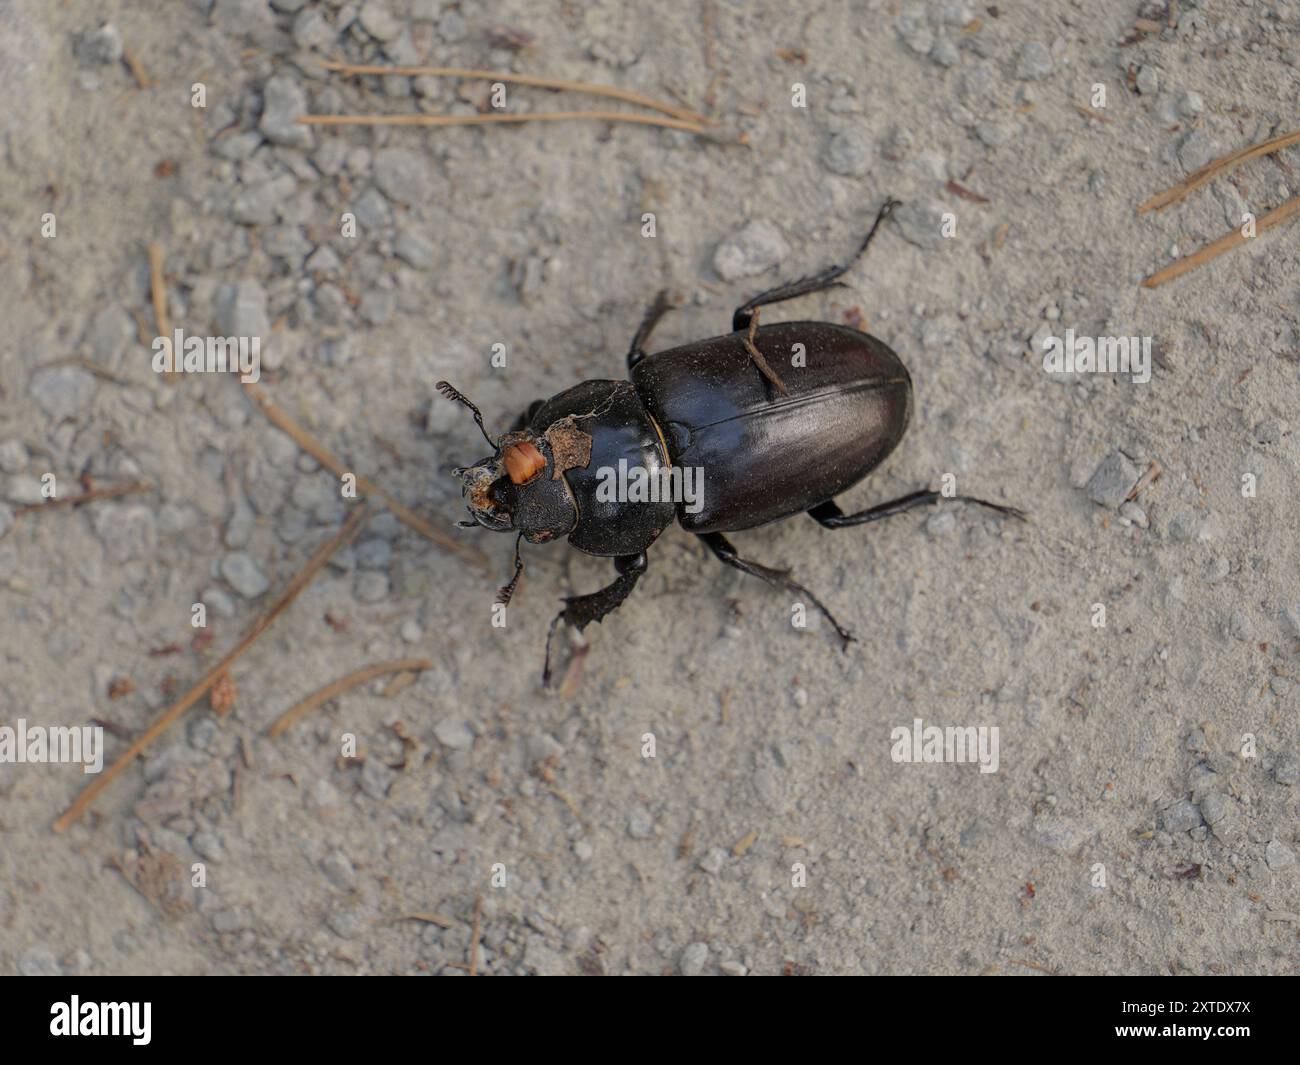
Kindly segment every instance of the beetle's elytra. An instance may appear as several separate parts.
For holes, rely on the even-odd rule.
[[[647,550],[673,520],[701,539],[721,562],[808,598],[835,629],[845,646],[854,639],[815,595],[780,571],[740,558],[724,534],[805,513],[827,529],[859,525],[948,499],[977,504],[1022,519],[1020,510],[971,497],[924,490],[847,515],[833,499],[861,481],[893,451],[906,431],[912,410],[912,379],[899,357],[879,339],[843,325],[807,321],[758,326],[758,308],[832,287],[865,251],[897,201],[885,202],[857,253],[845,264],[759,294],[735,311],[730,334],[648,355],[644,346],[670,303],[661,291],[634,335],[627,358],[630,380],[589,380],[532,405],[513,431],[493,440],[477,407],[445,381],[438,386],[445,396],[469,407],[495,454],[457,471],[473,521],[461,526],[518,532],[518,539],[541,544],[563,536],[579,551],[614,559],[617,579],[596,593],[565,598],[548,634],[544,681],[550,677],[550,638],[561,621],[581,630],[621,606],[647,567]],[[692,509],[670,499],[619,499],[599,490],[603,474],[621,464],[655,475],[678,468],[703,471],[704,497]],[[523,568],[516,543],[514,576],[501,591],[500,602],[509,601]],[[800,360],[790,357],[802,345]]]

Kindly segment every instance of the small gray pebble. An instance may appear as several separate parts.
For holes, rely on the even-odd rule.
[[[1253,638],[1253,627],[1249,617],[1244,611],[1236,610],[1229,617],[1227,628],[1228,633],[1234,638],[1244,642],[1250,642]]]
[[[1148,516],[1145,510],[1134,501],[1125,501],[1119,508],[1119,513],[1121,517],[1126,519],[1141,529],[1148,529],[1150,524]]]
[[[389,290],[375,289],[366,292],[361,301],[358,312],[362,320],[372,325],[379,326],[389,321],[396,309],[397,303],[396,294]]]
[[[111,23],[106,23],[97,29],[85,31],[76,37],[73,46],[74,55],[81,63],[106,65],[117,63],[122,59],[124,50],[120,31]]]
[[[11,477],[7,480],[5,491],[5,498],[10,502],[19,506],[39,504],[43,503],[45,498],[42,492],[42,481],[36,477],[25,474],[19,474]]]
[[[57,366],[36,371],[32,376],[29,393],[44,413],[55,421],[60,421],[78,414],[89,405],[96,391],[95,378],[85,370],[74,366]]]
[[[218,835],[209,831],[203,830],[194,834],[190,839],[190,843],[195,852],[202,858],[208,861],[220,861],[224,855],[224,847]]]
[[[57,959],[52,951],[38,947],[32,947],[22,953],[18,960],[18,969],[20,974],[26,976],[55,976],[60,975],[60,968]]]
[[[308,113],[307,96],[301,85],[290,75],[279,74],[270,78],[265,85],[263,111],[258,128],[268,140],[275,144],[306,150],[310,150],[314,145],[314,136],[311,126],[299,124],[295,119]]]
[[[720,847],[712,847],[700,859],[698,863],[699,868],[710,875],[718,875],[725,865],[727,858],[727,851]]]
[[[390,589],[389,580],[387,574],[381,571],[369,570],[361,570],[356,576],[354,588],[354,594],[357,600],[363,603],[373,603],[381,601],[388,597]]]
[[[417,270],[427,270],[434,264],[435,258],[434,249],[429,243],[409,232],[401,232],[394,242],[394,253],[400,258]]]
[[[1256,441],[1261,444],[1270,444],[1278,442],[1281,437],[1281,428],[1276,422],[1262,422],[1255,426],[1253,433]]]
[[[1228,810],[1228,800],[1222,793],[1214,792],[1205,796],[1200,802],[1200,812],[1206,823],[1212,826],[1223,820]]]
[[[321,12],[309,8],[298,13],[294,20],[291,31],[294,42],[300,49],[308,50],[312,49],[325,50],[334,45],[338,38],[338,33]]]
[[[1286,786],[1293,786],[1300,781],[1300,758],[1288,751],[1278,756],[1273,769],[1273,775],[1276,782]]]
[[[680,973],[685,976],[697,976],[702,974],[709,957],[709,948],[707,944],[702,942],[694,942],[685,948],[679,961]]]
[[[1047,77],[1052,71],[1054,65],[1049,48],[1040,42],[1032,41],[1022,45],[1017,56],[1015,75],[1019,80],[1040,80]]]
[[[1085,490],[1089,498],[1097,504],[1117,509],[1125,500],[1128,494],[1139,479],[1139,472],[1130,460],[1119,451],[1114,451],[1102,461],[1085,486]]]
[[[655,826],[650,812],[643,806],[636,806],[628,813],[628,834],[637,839],[649,839],[655,836]]]
[[[11,474],[25,471],[29,461],[29,455],[25,446],[20,440],[13,438],[0,442],[0,471]]]
[[[398,37],[402,30],[402,24],[380,0],[366,0],[360,10],[358,19],[362,28],[374,39],[383,42],[390,41]]]
[[[929,53],[931,59],[944,68],[952,68],[959,62],[959,52],[954,43],[948,37],[939,37],[935,41]]]
[[[221,565],[221,575],[231,586],[237,594],[246,599],[254,599],[265,593],[270,587],[270,581],[247,552],[240,551],[228,553],[223,559]]]
[[[872,162],[872,147],[870,139],[862,132],[855,127],[845,131],[832,133],[827,142],[822,154],[822,161],[826,168],[832,172],[843,176],[856,177],[866,174]]]
[[[389,199],[406,204],[419,203],[426,199],[433,187],[430,177],[430,161],[427,155],[405,148],[386,148],[378,151],[374,158],[374,179],[377,186]]]
[[[468,32],[467,24],[463,15],[453,8],[445,12],[438,21],[437,30],[440,37],[447,43],[455,43],[464,39]]]
[[[220,587],[212,586],[203,591],[200,596],[200,601],[217,616],[229,618],[235,615],[236,609],[233,601]]]
[[[1215,556],[1207,566],[1204,580],[1208,583],[1217,583],[1225,579],[1230,575],[1231,567],[1229,560],[1222,556]]]
[[[780,230],[773,224],[765,220],[754,220],[745,225],[736,235],[720,244],[716,250],[713,259],[714,271],[725,281],[735,281],[762,273],[778,265],[788,256],[790,248]]]
[[[368,187],[357,199],[352,208],[362,231],[377,232],[387,228],[392,222],[392,208],[381,192],[373,187]]]
[[[449,718],[445,718],[434,727],[434,734],[439,743],[452,750],[466,750],[472,746],[474,739],[474,734],[464,721]]]
[[[942,509],[928,517],[925,523],[925,530],[930,537],[937,538],[949,535],[956,529],[957,519],[950,509]]]
[[[1181,800],[1165,810],[1162,815],[1162,823],[1165,831],[1175,834],[1185,832],[1202,825],[1202,814],[1189,800]]]
[[[1219,154],[1216,144],[1208,135],[1199,130],[1193,130],[1181,141],[1178,150],[1178,158],[1185,171],[1191,172],[1199,169]]]
[[[1275,872],[1289,868],[1295,864],[1296,857],[1292,849],[1280,840],[1275,839],[1266,844],[1265,859],[1269,869]]]

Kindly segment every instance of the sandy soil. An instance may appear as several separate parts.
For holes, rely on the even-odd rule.
[[[1137,216],[1137,205],[1214,157],[1296,127],[1300,11],[1294,3],[1070,2],[581,3],[241,0],[164,3],[0,1],[0,321],[0,726],[104,724],[110,761],[233,645],[356,505],[223,375],[156,375],[147,244],[162,246],[171,323],[194,335],[263,335],[262,388],[353,469],[490,559],[483,572],[380,512],[233,669],[234,707],[218,717],[205,697],[60,836],[50,826],[90,778],[73,765],[0,764],[0,970],[30,973],[447,973],[653,973],[1293,973],[1297,970],[1300,575],[1296,229],[1281,227],[1168,285],[1147,291],[1140,279],[1300,192],[1296,149],[1249,163],[1166,211]],[[587,634],[589,651],[563,693],[541,689],[541,649],[559,598],[603,586],[611,567],[559,545],[525,548],[526,576],[503,629],[492,626],[492,596],[511,571],[512,538],[451,528],[465,513],[450,469],[484,453],[471,419],[433,391],[447,376],[503,431],[528,402],[590,377],[620,377],[630,335],[658,287],[681,299],[655,337],[660,348],[722,333],[748,295],[847,256],[888,194],[906,202],[841,288],[767,313],[859,324],[899,351],[915,381],[915,420],[898,451],[840,502],[853,510],[955,477],[959,491],[1025,508],[1029,524],[956,503],[838,532],[798,519],[734,535],[744,556],[791,568],[860,638],[844,655],[822,622],[791,626],[792,596],[721,566],[680,529],[663,535],[628,605]],[[747,138],[747,147],[641,125],[577,122],[480,129],[312,129],[292,124],[293,114],[490,111],[487,83],[327,75],[320,56],[357,62],[456,64],[615,84],[704,111]],[[1041,342],[1069,328],[1079,335],[1152,337],[1152,378],[1044,372]],[[999,728],[999,767],[896,762],[891,730],[925,725]],[[274,741],[267,725],[315,688],[371,663],[414,656],[434,662],[419,678],[379,679],[340,696]],[[35,511],[47,473],[63,499],[91,486],[145,482],[149,493]],[[599,106],[591,100],[509,87],[507,111]]]

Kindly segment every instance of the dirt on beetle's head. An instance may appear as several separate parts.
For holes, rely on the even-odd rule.
[[[478,525],[496,531],[508,531],[512,528],[511,513],[503,501],[499,501],[494,490],[497,484],[504,476],[504,464],[498,456],[492,456],[481,460],[473,466],[457,468],[452,472],[462,480],[462,495],[465,500],[471,516]]]
[[[496,454],[472,466],[454,471],[462,480],[462,492],[471,515],[480,526],[496,531],[518,531],[531,543],[544,543],[572,530],[577,518],[576,505],[563,478],[552,476],[552,452],[546,438],[525,430],[503,436],[498,442]]]

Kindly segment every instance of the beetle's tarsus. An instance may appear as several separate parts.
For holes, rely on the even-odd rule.
[[[502,606],[508,606],[512,599],[524,569],[520,553],[520,546],[523,539],[523,533],[520,533],[516,540],[514,555],[514,566],[513,575],[506,585],[502,586],[498,593],[496,603]]]
[[[732,332],[743,332],[748,329],[753,314],[759,307],[822,291],[834,286],[840,277],[849,271],[864,254],[884,221],[901,202],[888,196],[859,248],[849,260],[842,265],[834,265],[814,274],[768,290],[754,297],[737,309],[733,315]]]
[[[547,639],[542,685],[548,685],[551,677],[551,647],[556,628],[563,622],[581,632],[591,623],[598,623],[623,604],[648,566],[646,556],[643,552],[636,555],[620,556],[614,559],[619,576],[610,584],[594,593],[564,598],[564,607],[552,620]]]

